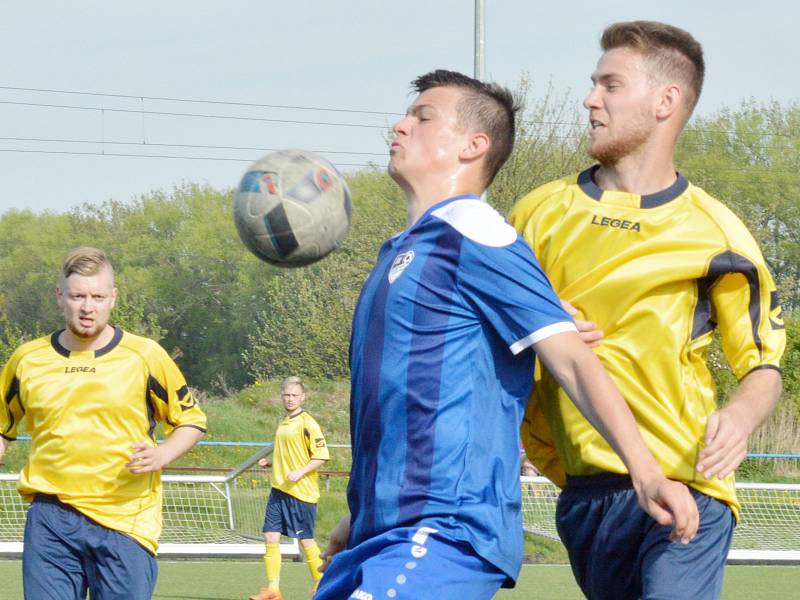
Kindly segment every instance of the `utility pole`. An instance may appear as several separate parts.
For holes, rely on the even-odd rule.
[[[482,81],[486,78],[485,57],[485,0],[475,0],[475,27],[474,62],[474,78]]]
[[[485,80],[486,75],[485,62],[485,0],[475,0],[475,27],[474,60],[474,78],[481,81]],[[488,201],[488,191],[484,191],[482,198]]]

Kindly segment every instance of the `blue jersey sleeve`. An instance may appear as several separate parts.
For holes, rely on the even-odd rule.
[[[463,243],[459,273],[460,287],[467,301],[471,302],[515,354],[550,336],[567,331],[576,331],[572,318],[563,309],[555,292],[529,247],[519,237],[510,245],[496,247],[481,244],[465,238]]]

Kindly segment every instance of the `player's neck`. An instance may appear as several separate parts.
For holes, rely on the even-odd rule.
[[[634,154],[624,157],[616,163],[609,165],[601,165],[594,175],[595,183],[602,189],[608,191],[619,191],[642,195],[647,195],[656,193],[667,188],[676,181],[676,168],[671,153],[665,156],[655,157],[651,154]]]
[[[452,197],[464,195],[481,195],[485,190],[481,181],[455,176],[451,178],[440,178],[435,181],[415,186],[407,185],[403,186],[406,198],[407,216],[407,226],[412,227],[426,211],[437,203]]]
[[[106,325],[104,329],[95,336],[89,337],[81,337],[76,335],[68,328],[63,331],[59,336],[58,342],[65,348],[70,351],[80,352],[97,350],[104,347],[110,343],[114,336],[115,330],[111,325]]]

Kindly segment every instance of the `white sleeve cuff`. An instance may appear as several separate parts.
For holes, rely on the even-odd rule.
[[[515,356],[527,348],[542,340],[555,335],[566,332],[573,332],[577,333],[577,329],[572,321],[567,322],[559,322],[549,325],[531,333],[523,338],[515,342],[508,347]]]

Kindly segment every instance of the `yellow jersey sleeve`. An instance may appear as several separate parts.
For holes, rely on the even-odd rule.
[[[19,358],[22,353],[22,347],[13,354],[0,373],[0,435],[10,441],[16,439],[18,426],[24,415],[24,411],[21,402],[19,380],[17,374],[17,367],[19,363]]]
[[[153,344],[148,361],[149,374],[148,388],[151,404],[154,408],[156,421],[165,423],[165,434],[169,435],[175,427],[190,426],[205,432],[207,425],[206,416],[193,396],[180,370],[166,352],[160,346]]]
[[[723,351],[737,378],[741,379],[752,370],[765,367],[778,367],[786,342],[785,334],[781,311],[772,277],[762,262],[750,264],[744,272],[725,274],[712,288],[711,297],[719,328]]]
[[[305,421],[305,433],[310,460],[316,459],[321,460],[329,460],[329,451],[322,431],[315,419],[306,413],[307,417]]]

